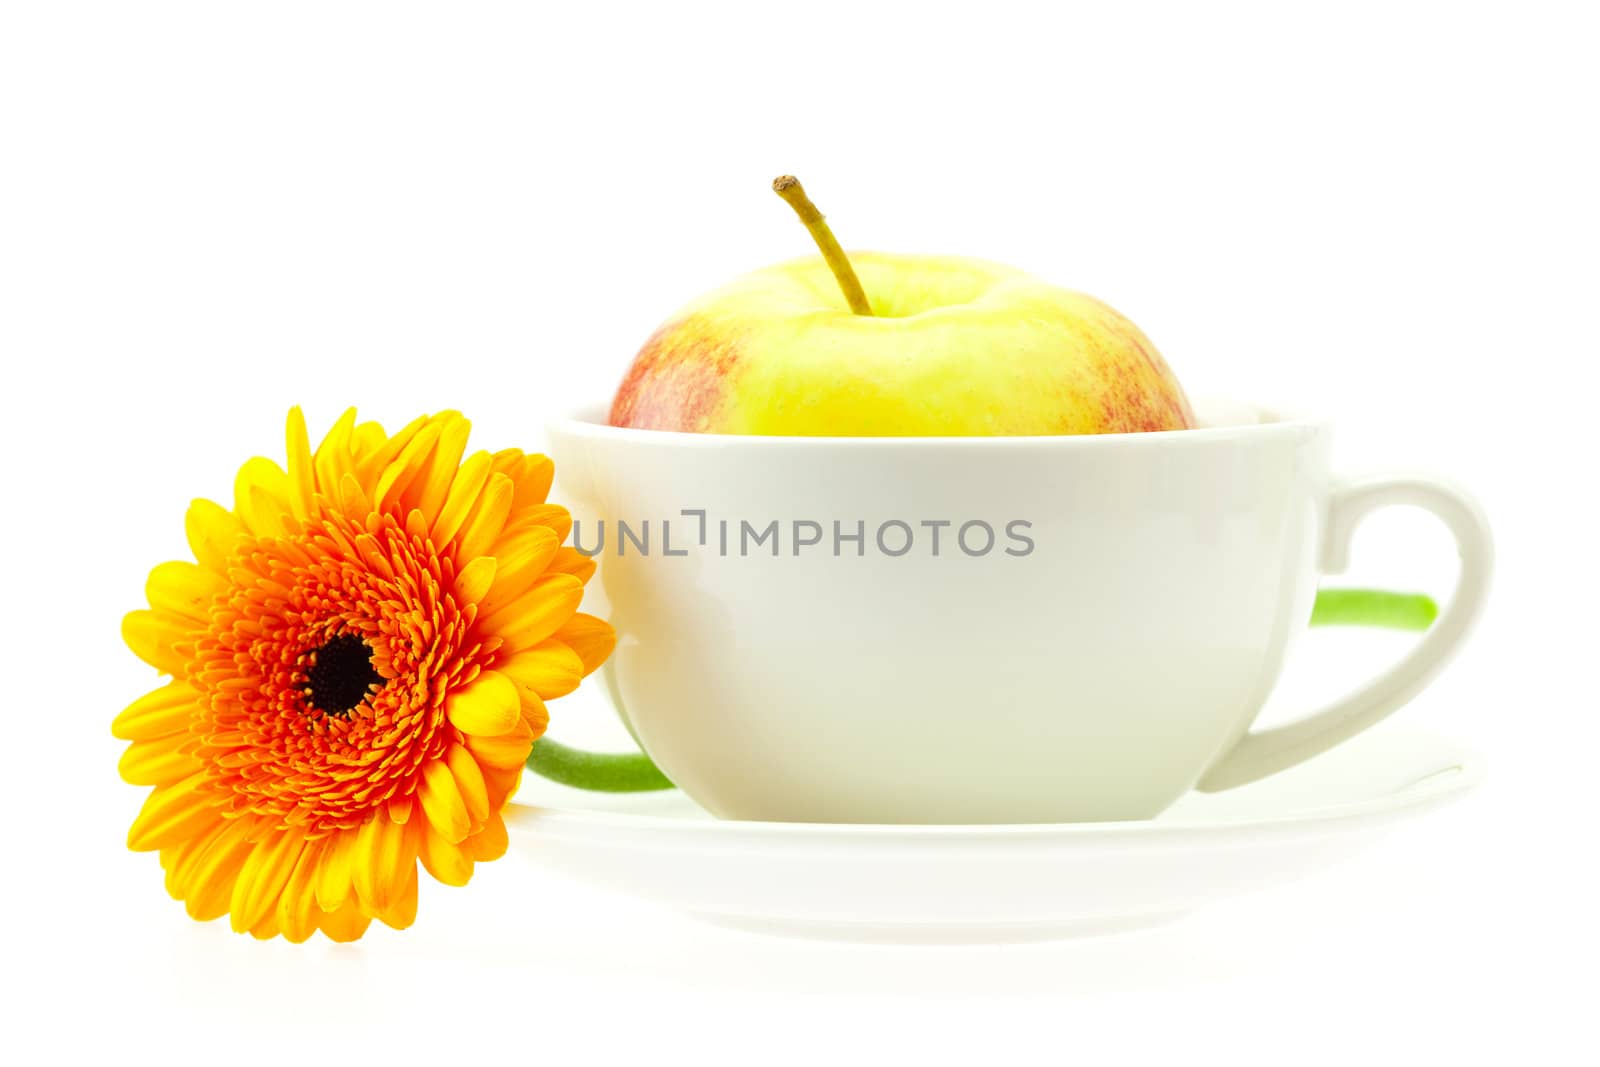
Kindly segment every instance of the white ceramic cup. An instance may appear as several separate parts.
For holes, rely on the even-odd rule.
[[[1467,494],[1428,477],[1339,480],[1330,473],[1327,424],[1266,416],[1233,406],[1198,430],[1093,436],[954,438],[821,438],[706,435],[612,428],[596,410],[550,427],[562,501],[574,510],[580,548],[599,551],[599,585],[620,641],[604,672],[609,692],[636,739],[672,781],[718,817],[753,820],[903,823],[1014,823],[1136,819],[1154,816],[1191,788],[1225,790],[1297,764],[1376,723],[1424,689],[1463,641],[1484,602],[1493,551],[1485,517]],[[1249,730],[1277,680],[1292,636],[1306,626],[1320,575],[1342,571],[1353,530],[1368,512],[1395,504],[1431,510],[1454,534],[1462,560],[1455,593],[1435,624],[1396,666],[1330,706],[1280,728]]]

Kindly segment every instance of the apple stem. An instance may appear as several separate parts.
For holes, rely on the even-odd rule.
[[[773,180],[772,189],[790,205],[808,230],[837,281],[852,312],[858,315],[869,316],[873,314],[865,293],[849,261],[820,212],[806,194],[799,180],[791,175],[785,175]]]

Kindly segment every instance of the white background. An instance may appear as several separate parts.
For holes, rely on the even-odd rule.
[[[731,1062],[1054,1059],[1094,1062],[1375,1063],[1537,1051],[1530,1062],[1573,1062],[1594,1054],[1585,1014],[1595,993],[1596,533],[1593,517],[1600,240],[1596,36],[1580,5],[1142,5],[751,2],[718,10],[691,4],[56,3],[0,8],[0,360],[4,367],[4,773],[7,1041],[98,1050],[107,1059],[377,1063],[401,1055],[503,1064],[671,1061],[675,1049]],[[1490,611],[1464,657],[1402,716],[1459,737],[1488,755],[1491,780],[1475,797],[1397,832],[1352,864],[1138,938],[1019,948],[932,950],[841,948],[734,935],[574,887],[519,861],[484,866],[468,890],[425,889],[417,926],[350,946],[263,944],[190,921],[164,894],[155,858],[122,850],[141,793],[118,782],[108,721],[153,678],[119,643],[150,564],[182,554],[182,512],[192,495],[229,499],[233,469],[253,452],[280,457],[283,410],[303,402],[317,434],[349,403],[396,425],[422,410],[463,408],[484,445],[538,447],[544,417],[607,396],[641,339],[680,302],[748,268],[808,251],[805,236],[766,185],[781,171],[800,173],[848,246],[979,254],[1100,295],[1142,324],[1194,394],[1231,394],[1335,414],[1344,466],[1444,469],[1476,489],[1496,522],[1501,564]],[[1443,534],[1401,513],[1364,527],[1351,578],[1447,590],[1452,570]],[[1285,683],[1297,695],[1348,683],[1379,640],[1315,636]],[[587,690],[555,706],[556,737],[611,737],[607,714]]]

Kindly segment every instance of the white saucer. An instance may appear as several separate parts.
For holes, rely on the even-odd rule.
[[[657,901],[720,925],[794,936],[896,942],[1010,942],[1130,931],[1174,920],[1208,902],[1302,875],[1349,855],[1394,825],[1463,794],[1483,777],[1481,759],[1453,742],[1404,727],[1373,730],[1299,767],[1246,787],[1219,794],[1191,794],[1154,821],[1111,823],[971,826],[789,824],[715,821],[679,792],[608,796],[569,789],[528,774],[508,817],[513,849],[534,862],[610,889]]]

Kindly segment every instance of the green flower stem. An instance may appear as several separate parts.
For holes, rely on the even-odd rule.
[[[1361,626],[1410,631],[1425,631],[1438,616],[1439,610],[1435,601],[1426,595],[1399,593],[1378,590],[1346,588],[1320,590],[1317,596],[1310,621],[1310,626]]]
[[[558,783],[587,790],[616,793],[654,791],[675,788],[672,784],[644,753],[616,754],[589,753],[566,746],[543,737],[533,747],[527,762],[528,769]]]
[[[618,793],[656,791],[675,787],[644,753],[608,754],[588,753],[545,738],[536,742],[526,763],[530,770],[560,784],[593,791]],[[1318,592],[1309,624],[1313,626],[1360,626],[1409,631],[1426,630],[1438,616],[1438,606],[1429,596],[1364,589],[1325,589]]]

